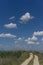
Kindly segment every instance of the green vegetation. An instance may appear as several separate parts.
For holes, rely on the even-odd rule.
[[[29,57],[30,52],[28,51],[18,51],[12,52],[14,51],[7,52],[3,51],[2,53],[0,50],[0,65],[19,65]],[[40,65],[43,65],[43,53],[35,52],[31,52],[34,54],[38,55],[39,59]],[[28,64],[29,65],[33,65],[33,60]]]

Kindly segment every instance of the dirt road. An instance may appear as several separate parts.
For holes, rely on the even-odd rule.
[[[39,63],[38,56],[36,54],[34,60],[33,65],[39,65]]]
[[[33,58],[33,54],[31,53],[30,52],[30,57],[24,61],[21,65],[27,65]]]

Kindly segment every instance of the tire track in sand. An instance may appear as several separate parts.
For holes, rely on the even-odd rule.
[[[21,65],[27,65],[33,58],[33,54],[31,53],[30,52],[30,57],[24,61]]]

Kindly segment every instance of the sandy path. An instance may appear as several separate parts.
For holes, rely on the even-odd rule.
[[[33,58],[33,54],[31,53],[30,52],[30,57],[24,61],[21,65],[27,65]]]
[[[33,65],[39,65],[39,63],[38,56],[36,54],[34,60]]]

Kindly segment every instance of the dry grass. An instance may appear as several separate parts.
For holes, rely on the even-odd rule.
[[[25,51],[17,51],[15,52],[0,52],[0,65],[19,65],[25,60],[29,57],[29,53],[31,52]],[[34,52],[32,53],[38,55],[39,59],[40,65],[43,65],[43,54]],[[33,60],[28,64],[29,65],[33,65]]]

